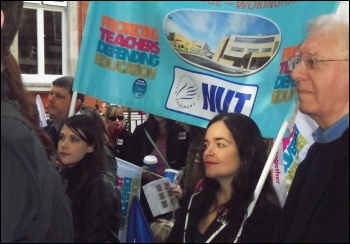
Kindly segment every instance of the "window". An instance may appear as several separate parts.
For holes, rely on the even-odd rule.
[[[12,48],[13,52],[17,57],[18,62],[20,66],[22,75],[24,82],[35,82],[33,83],[49,82],[67,73],[66,63],[67,57],[66,53],[67,47],[66,40],[67,38],[65,25],[66,21],[66,1],[53,1],[47,2],[33,1],[29,1],[24,4],[23,19],[18,33],[17,42],[15,41]]]
[[[38,46],[37,37],[37,20],[36,16],[38,11],[31,9],[24,9],[23,15],[23,19],[21,27],[18,33],[18,60],[22,73],[27,74],[38,74],[38,65],[37,44]]]
[[[42,1],[43,4],[51,5],[62,6],[67,6],[67,1]]]
[[[238,47],[231,47],[231,51],[239,52],[243,52],[244,50],[244,48]]]
[[[248,48],[247,53],[252,53],[260,51],[258,50],[260,49],[256,49]]]
[[[274,42],[275,38],[275,37],[256,38],[242,37],[235,37],[235,42],[246,43],[267,43]]]

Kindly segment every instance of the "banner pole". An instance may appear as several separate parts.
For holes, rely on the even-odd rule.
[[[77,91],[73,91],[72,98],[70,106],[69,114],[68,117],[70,117],[74,114],[75,110],[75,105],[77,97]]]
[[[291,126],[289,125],[292,125],[295,119],[296,115],[298,111],[298,103],[294,104],[294,102],[292,102],[291,106],[294,106],[293,110],[288,112],[286,117],[283,122],[277,136],[270,153],[263,170],[256,187],[254,192],[254,196],[252,201],[249,205],[247,210],[246,215],[243,221],[235,239],[234,242],[235,243],[237,242],[240,236],[243,229],[244,224],[247,219],[251,214],[254,208],[261,191],[264,184],[269,173],[274,159],[279,147],[280,143],[281,143],[287,129],[291,130]]]

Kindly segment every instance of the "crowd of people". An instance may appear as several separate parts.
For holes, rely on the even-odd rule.
[[[307,36],[295,57],[289,59],[289,68],[298,93],[300,111],[310,116],[320,127],[312,134],[315,142],[298,168],[284,206],[281,205],[272,182],[272,177],[267,177],[258,198],[254,199],[254,190],[266,163],[269,149],[255,121],[245,115],[237,113],[220,113],[210,120],[206,128],[186,124],[150,113],[145,122],[137,126],[133,132],[126,129],[122,107],[105,102],[103,110],[83,106],[85,94],[78,94],[74,107],[74,115],[68,116],[72,100],[74,76],[63,76],[53,81],[48,101],[49,125],[41,129],[35,102],[30,100],[22,81],[18,64],[9,50],[20,25],[24,2],[16,1],[6,1],[1,4],[1,242],[54,242],[71,243],[75,242],[118,243],[121,218],[121,190],[118,185],[118,166],[116,157],[143,168],[141,186],[162,177],[166,169],[171,168],[180,171],[178,181],[170,189],[179,201],[181,207],[174,213],[154,217],[142,189],[140,202],[144,213],[158,242],[181,243],[213,242],[217,243],[236,242],[269,242],[273,243],[300,242],[349,242],[349,24],[348,19],[335,15],[323,15],[309,22]],[[153,172],[142,163],[146,155],[154,155],[158,161]],[[248,205],[255,200],[256,204],[251,215],[246,219]]]

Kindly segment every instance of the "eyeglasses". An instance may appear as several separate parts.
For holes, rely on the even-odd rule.
[[[304,57],[291,57],[288,61],[288,68],[293,71],[300,62],[302,63],[303,67],[304,68],[310,70],[314,70],[317,68],[317,64],[321,62],[341,61],[349,61],[348,59],[344,60],[318,60],[315,58],[306,56]]]
[[[116,121],[117,118],[120,122],[121,121],[124,119],[124,116],[110,116],[108,119],[112,121]]]

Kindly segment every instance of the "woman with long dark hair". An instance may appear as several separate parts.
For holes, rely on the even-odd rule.
[[[94,119],[87,115],[74,115],[66,120],[59,134],[58,152],[62,162],[66,167],[67,187],[67,193],[71,200],[73,207],[72,211],[73,215],[75,238],[74,242],[111,243],[119,242],[119,237],[118,239],[121,207],[120,191],[113,179],[108,174],[106,167],[106,155],[104,152],[104,145],[103,134],[100,128],[96,127],[96,123]]]
[[[253,199],[254,191],[267,159],[266,146],[256,123],[246,115],[233,113],[223,113],[214,117],[208,124],[204,141],[206,148],[203,155],[203,160],[205,168],[205,177],[200,191],[185,197],[171,233],[168,239],[169,242],[202,243],[206,242],[221,243],[231,243],[235,240],[249,205]],[[273,187],[271,177],[267,177],[252,214],[247,220],[243,228],[243,232],[238,241],[254,243],[268,241],[272,232],[273,228],[281,209],[277,194]]]

